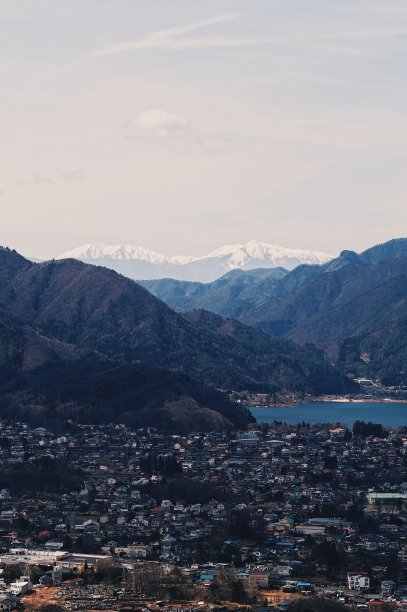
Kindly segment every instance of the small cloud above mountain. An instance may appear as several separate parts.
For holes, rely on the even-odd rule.
[[[143,137],[158,139],[176,138],[183,137],[188,133],[189,127],[189,122],[187,118],[163,109],[151,109],[138,114],[126,124],[129,132],[129,136],[134,138]]]

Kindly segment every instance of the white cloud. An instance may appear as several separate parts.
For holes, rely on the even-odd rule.
[[[211,38],[206,37],[196,38],[183,38],[183,34],[188,34],[197,30],[235,19],[239,16],[235,13],[219,15],[208,19],[149,33],[136,40],[122,43],[116,43],[95,51],[90,56],[97,57],[110,56],[125,53],[133,50],[154,48],[183,49],[213,47],[221,47],[259,44],[261,41],[256,39],[247,37],[237,38],[221,37]]]
[[[127,124],[129,131],[129,135],[133,137],[138,136],[144,136],[162,139],[169,137],[179,137],[183,136],[187,133],[189,124],[187,118],[170,112],[163,109],[151,109],[138,114]]]
[[[207,153],[218,153],[226,150],[229,145],[236,144],[236,141],[243,142],[244,138],[241,136],[237,137],[231,134],[214,130],[209,125],[207,131],[200,131],[194,128],[186,117],[173,113],[163,109],[152,109],[140,113],[124,124],[127,136],[130,139],[171,140],[181,142],[185,145],[188,143],[193,148],[197,148]],[[191,151],[191,147],[187,150]]]

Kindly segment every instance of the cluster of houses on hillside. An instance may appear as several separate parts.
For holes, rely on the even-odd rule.
[[[33,429],[22,423],[2,424],[0,431],[0,468],[3,475],[0,496],[0,556],[4,574],[10,574],[12,565],[45,568],[38,580],[44,585],[59,584],[73,577],[68,572],[95,566],[106,558],[127,567],[144,562],[155,562],[165,567],[179,567],[190,582],[209,588],[220,568],[231,567],[240,581],[260,589],[278,588],[303,593],[332,589],[352,594],[403,600],[407,590],[407,435],[402,431],[388,432],[385,437],[357,436],[343,427],[275,424],[269,427],[253,425],[249,431],[234,433],[197,433],[185,436],[163,435],[152,429],[134,431],[124,426],[67,426],[66,431],[55,433],[44,427]],[[23,578],[8,585],[9,597],[27,580]]]

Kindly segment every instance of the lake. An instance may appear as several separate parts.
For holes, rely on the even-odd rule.
[[[270,423],[276,420],[292,425],[305,421],[312,424],[317,423],[344,423],[351,427],[356,420],[370,421],[393,427],[407,425],[407,404],[388,402],[365,402],[312,402],[286,407],[266,407],[262,408],[254,407],[249,409],[258,422]]]

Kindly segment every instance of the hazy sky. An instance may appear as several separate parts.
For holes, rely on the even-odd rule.
[[[201,254],[222,244],[256,239],[286,246],[324,250],[333,254],[343,248],[359,249],[407,233],[407,0],[0,0],[0,241],[26,254],[49,257],[86,242],[135,243],[169,254]]]

